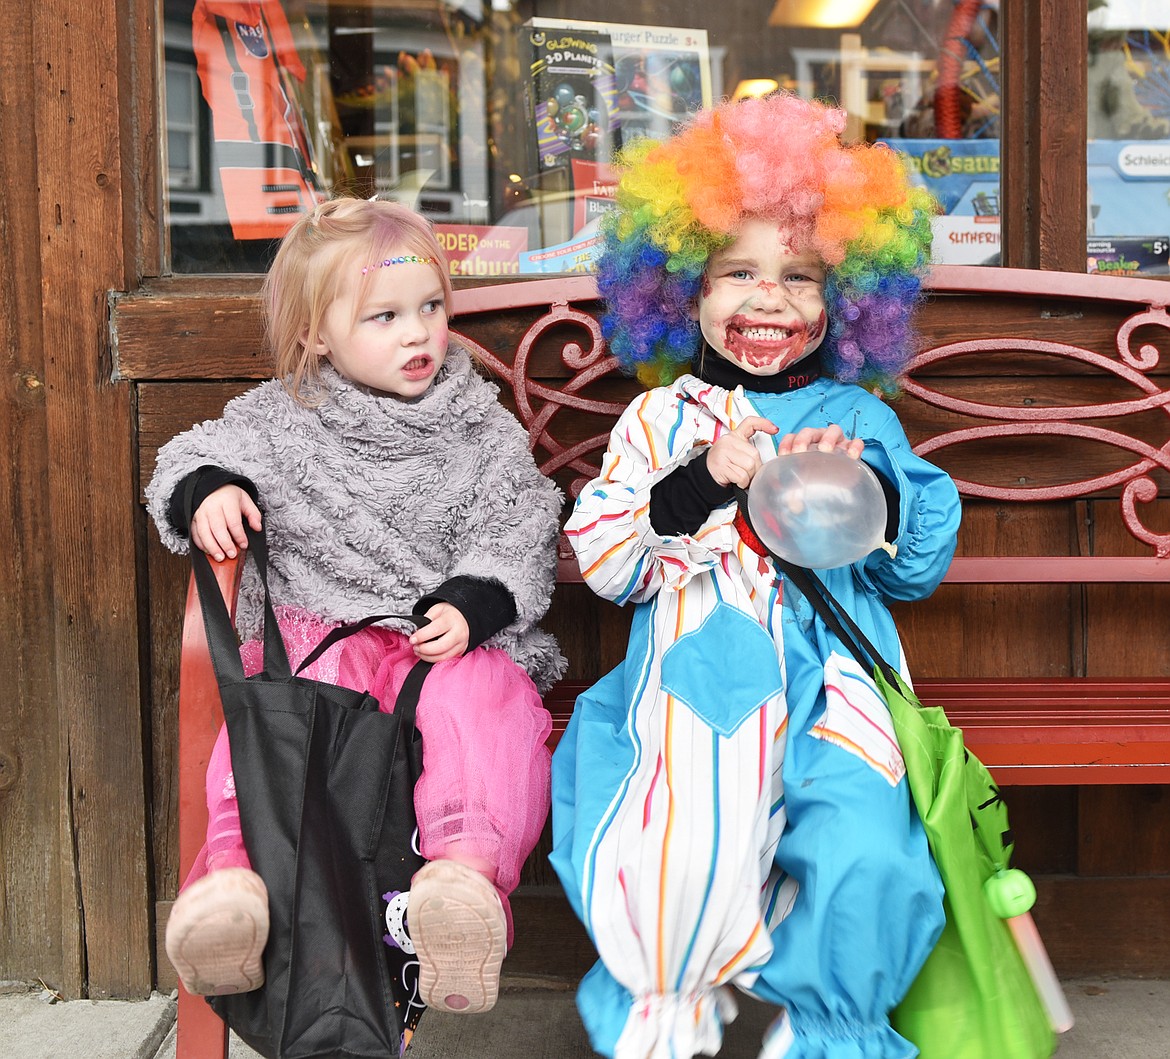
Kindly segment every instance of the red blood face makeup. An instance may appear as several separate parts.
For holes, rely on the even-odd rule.
[[[794,250],[788,230],[760,217],[745,220],[734,243],[711,256],[701,289],[697,314],[702,333],[713,350],[754,375],[773,375],[800,361],[822,343],[828,326],[823,291],[826,272],[823,263],[810,252]]]

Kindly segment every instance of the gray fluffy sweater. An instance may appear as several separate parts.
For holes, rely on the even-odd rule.
[[[452,345],[433,386],[414,401],[371,396],[324,364],[322,403],[310,409],[292,400],[279,381],[268,381],[228,403],[220,420],[205,421],[171,440],[159,451],[156,470],[146,492],[149,511],[167,548],[184,553],[190,544],[167,520],[168,503],[182,478],[208,464],[248,477],[256,486],[269,540],[273,603],[301,607],[329,621],[352,621],[374,613],[410,613],[415,603],[451,576],[466,575],[498,579],[515,598],[517,620],[487,642],[506,651],[544,692],[563,672],[566,665],[553,637],[536,626],[548,608],[554,583],[560,491],[536,469],[522,426],[498,403],[496,387],[479,377],[464,349]],[[261,625],[262,596],[258,579],[249,563],[238,606],[237,626],[244,637],[256,636]]]

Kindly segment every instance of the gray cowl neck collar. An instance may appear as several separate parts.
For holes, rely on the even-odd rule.
[[[430,388],[420,397],[410,400],[371,394],[348,380],[327,363],[321,368],[320,403],[316,409],[322,423],[352,447],[366,450],[383,449],[402,454],[433,446],[437,436],[467,434],[483,420],[495,398],[494,390],[478,376],[466,351],[452,344],[443,365]]]

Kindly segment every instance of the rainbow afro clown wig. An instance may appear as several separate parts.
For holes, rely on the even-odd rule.
[[[912,316],[928,264],[934,201],[926,190],[911,186],[897,154],[882,145],[841,145],[845,112],[787,94],[776,95],[726,104],[701,112],[664,143],[638,139],[620,154],[616,208],[602,218],[603,250],[598,263],[598,286],[607,304],[602,324],[610,349],[624,368],[649,386],[666,384],[687,370],[703,339],[693,315],[708,257],[733,241],[742,220],[752,215],[772,219],[788,229],[794,248],[813,250],[828,267],[825,298],[830,324],[822,355],[826,374],[892,394],[913,350]]]

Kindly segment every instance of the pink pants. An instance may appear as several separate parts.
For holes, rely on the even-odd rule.
[[[550,755],[545,743],[552,727],[550,718],[529,676],[500,649],[479,647],[462,657],[436,665],[425,678],[415,718],[423,740],[423,772],[414,791],[422,857],[441,859],[454,847],[495,867],[493,882],[504,896],[516,887],[522,865],[540,837],[550,804]],[[417,659],[406,635],[374,626],[334,645],[300,675],[372,693],[389,713],[406,676]],[[251,867],[242,839],[226,726],[221,729],[207,771],[206,787],[209,819],[207,843],[183,887],[212,870],[234,866]],[[332,627],[305,611],[277,607],[278,620],[293,669]],[[250,675],[262,669],[262,643],[253,639],[240,647],[245,670]]]

